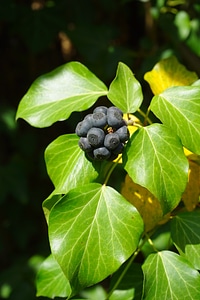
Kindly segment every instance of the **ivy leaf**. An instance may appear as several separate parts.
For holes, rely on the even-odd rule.
[[[90,182],[94,181],[98,176],[101,165],[99,162],[92,163],[85,157],[85,153],[79,148],[78,143],[79,138],[74,134],[66,134],[59,137],[55,140],[46,148],[45,155],[45,159],[48,173],[55,187],[54,193],[59,194],[65,194],[71,189],[79,185],[83,185]]]
[[[153,69],[145,74],[144,78],[149,84],[154,95],[157,95],[161,93],[165,90],[171,87],[176,86],[186,86],[190,85],[198,79],[198,77],[196,73],[195,72],[191,72],[186,69],[184,65],[180,64],[176,58],[176,57],[172,56],[172,57],[159,61],[154,67]]]
[[[57,68],[49,73],[41,76],[35,80],[28,91],[20,102],[17,112],[16,119],[22,118],[34,127],[46,127],[52,125],[54,122],[64,120],[68,118],[72,112],[85,110],[92,106],[99,97],[107,94],[107,88],[102,81],[99,80],[95,75],[79,62],[71,62]]]
[[[61,194],[57,194],[54,189],[54,191],[43,201],[42,206],[45,218],[47,222],[48,225],[49,215],[52,208],[55,204],[57,202],[61,199],[63,195]]]
[[[200,154],[200,91],[200,87],[194,86],[189,87],[174,87],[167,90],[158,96],[154,96],[151,103],[151,108],[154,113],[162,122],[162,123],[171,128],[181,139],[183,145],[188,149],[197,154]]]
[[[113,188],[95,183],[92,183],[87,185],[71,190],[52,208],[49,218],[49,235],[52,252],[69,281],[73,291],[76,293],[83,288],[94,284],[102,280],[117,270],[123,262],[127,260],[136,249],[138,245],[140,237],[143,231],[143,222],[140,215],[136,209],[129,203]]]
[[[119,108],[125,113],[132,113],[136,111],[140,106],[142,102],[143,98],[143,96],[141,86],[139,82],[137,81],[129,67],[124,64],[120,62],[118,65],[118,67],[115,79],[112,82],[109,88],[108,94],[107,96],[112,103]]]
[[[184,212],[177,215],[172,219],[171,224],[171,233],[172,239],[174,243],[180,254],[186,258],[192,263],[195,268],[200,269],[200,238],[199,234],[200,230],[200,211],[198,210],[199,211],[188,212]]]
[[[145,280],[143,300],[147,300],[174,299],[200,299],[200,275],[189,263],[186,259],[182,257],[175,253],[168,251],[164,251],[154,254],[150,254],[142,267],[144,274]]]
[[[124,152],[123,159],[125,164],[125,168],[132,180],[136,183],[147,188],[160,202],[164,214],[173,210],[180,201],[182,193],[184,192],[188,177],[188,162],[184,154],[183,149],[178,136],[165,126],[161,124],[154,124],[152,125],[138,129],[132,136],[127,145],[126,151]]]
[[[37,290],[37,297],[42,296],[51,298],[60,297],[68,297],[71,293],[71,288],[69,282],[62,271],[59,265],[53,257],[51,254],[50,256],[46,258],[40,267],[39,271],[38,271],[36,284]]]

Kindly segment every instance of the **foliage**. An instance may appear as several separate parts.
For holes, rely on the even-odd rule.
[[[79,299],[90,298],[90,290],[96,300],[99,292],[103,299],[161,299],[164,295],[171,299],[183,298],[200,299],[199,252],[199,203],[190,196],[187,189],[198,189],[196,197],[199,197],[199,184],[192,180],[191,173],[194,163],[199,177],[200,121],[200,88],[197,76],[187,70],[173,57],[160,62],[155,66],[159,76],[154,75],[155,68],[145,76],[155,94],[146,113],[141,107],[143,97],[141,86],[129,67],[121,61],[118,65],[116,76],[108,87],[81,63],[70,62],[36,79],[18,106],[16,118],[22,118],[35,127],[47,127],[55,122],[67,119],[73,111],[85,111],[92,107],[98,99],[106,96],[112,105],[120,106],[127,119],[135,118],[129,127],[132,134],[122,154],[113,162],[89,161],[82,150],[78,146],[78,137],[73,133],[60,136],[49,145],[44,153],[48,173],[54,185],[54,192],[42,203],[49,231],[49,238],[52,255],[45,260],[40,269],[37,280],[37,295],[53,298],[59,296],[68,298],[79,297]],[[161,247],[157,245],[159,238],[162,238],[167,227],[167,241]],[[109,289],[99,289],[99,283],[106,279],[109,283]],[[155,91],[155,80],[158,87],[162,87],[162,91]],[[175,74],[178,80],[170,79],[171,73]],[[133,276],[136,269],[139,276]],[[148,251],[148,244],[153,248]],[[94,285],[94,290],[87,288]],[[117,182],[114,180],[117,171]],[[112,281],[108,280],[112,274]],[[186,193],[182,202],[182,196]]]
[[[47,176],[43,156],[44,150],[49,143],[60,135],[74,132],[75,125],[86,112],[73,113],[65,122],[55,122],[52,127],[39,130],[30,127],[23,121],[15,123],[15,113],[19,100],[36,77],[69,61],[78,61],[83,63],[103,81],[108,86],[114,77],[118,61],[123,61],[134,71],[142,86],[144,99],[140,108],[146,111],[152,96],[148,86],[143,79],[143,75],[153,67],[160,59],[168,57],[173,54],[190,70],[196,71],[200,75],[199,51],[200,35],[200,4],[196,1],[181,0],[177,1],[159,0],[142,1],[130,0],[45,0],[34,0],[30,1],[22,0],[7,0],[1,2],[0,18],[1,68],[0,121],[0,137],[1,141],[0,156],[1,207],[0,214],[1,223],[0,230],[1,241],[0,245],[1,257],[0,298],[7,299],[35,299],[35,291],[34,278],[38,263],[34,258],[39,255],[40,259],[47,256],[49,252],[45,221],[42,214],[41,202],[52,190],[52,183]],[[107,183],[122,193],[120,183],[123,182],[125,197],[132,202],[144,218],[149,219],[149,227],[145,219],[145,229],[151,228],[160,216],[148,214],[148,206],[155,205],[160,208],[160,202],[146,189],[133,182],[126,174],[122,164],[118,164]],[[189,159],[189,183],[182,198],[188,210],[192,211],[198,203],[199,199],[199,157],[185,149],[184,150]],[[106,298],[104,288],[98,285],[81,292],[80,297],[95,299],[101,299]],[[151,236],[158,250],[168,247],[169,243],[167,239],[169,231]],[[55,192],[43,204],[45,215],[49,216],[49,210],[55,201],[61,197]],[[119,289],[114,292],[111,297],[116,293],[121,300],[124,293],[124,285],[132,294],[134,287],[126,284],[126,276]],[[142,249],[142,253],[151,252],[148,243]],[[130,193],[122,176],[129,179]],[[96,168],[93,177],[95,181],[102,182],[101,176],[96,178]],[[108,104],[105,96],[95,103],[102,102]],[[143,197],[137,192],[138,188],[144,189]],[[129,126],[131,133],[139,127]],[[143,201],[146,194],[150,196],[148,202]],[[97,169],[97,174],[105,175],[106,169],[102,173]],[[142,125],[135,116],[130,116],[137,122]],[[155,123],[156,119],[151,113],[151,118]],[[127,271],[127,276],[133,276]],[[51,159],[51,152],[47,156]],[[131,192],[135,193],[132,198]],[[69,163],[65,170],[69,168]],[[104,285],[108,286],[107,281]],[[169,217],[168,213],[165,218]]]

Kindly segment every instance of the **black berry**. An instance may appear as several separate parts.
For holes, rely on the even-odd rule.
[[[92,116],[92,120],[94,128],[95,127],[104,128],[107,124],[107,118],[106,114],[105,114],[102,112],[94,112]]]
[[[115,109],[112,107],[107,110],[107,118],[108,126],[112,127],[116,129],[117,129],[122,126],[125,125],[125,121],[123,119],[121,111],[119,109]]]
[[[119,145],[120,141],[119,136],[118,137],[117,133],[109,133],[111,134],[107,134],[105,137],[104,142],[104,146],[108,148],[109,150],[113,150],[114,149]]]
[[[87,152],[89,152],[93,150],[93,148],[90,143],[89,143],[87,138],[86,137],[82,137],[79,139],[79,143],[78,143],[80,148],[84,151]]]
[[[75,131],[78,136],[81,137],[86,137],[87,135],[88,130],[91,128],[92,128],[92,126],[91,122],[87,120],[82,120],[84,121],[79,122],[76,127]]]
[[[90,160],[113,160],[117,158],[119,154],[123,151],[125,143],[126,143],[130,136],[126,121],[123,118],[123,114],[121,110],[116,107],[112,106],[108,108],[104,106],[99,106],[94,109],[93,113],[86,115],[83,121],[79,122],[76,127],[76,133],[80,138],[78,143],[80,148],[86,153],[86,157]]]
[[[130,135],[129,131],[126,125],[125,125],[121,127],[115,132],[118,134],[118,135],[121,142],[124,142],[128,140]]]
[[[103,130],[102,129],[93,127],[94,128],[92,128],[88,131],[87,136],[88,141],[92,147],[93,146],[95,148],[102,146],[104,142],[105,134]]]
[[[109,158],[111,154],[111,152],[105,147],[102,147],[98,148],[93,151],[94,157],[96,160],[105,160]]]
[[[99,106],[95,108],[93,112],[94,113],[101,112],[105,114],[107,114],[107,107],[103,106]]]

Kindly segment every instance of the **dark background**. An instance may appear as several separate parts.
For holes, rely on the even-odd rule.
[[[40,75],[50,71],[56,67],[73,60],[82,62],[102,80],[109,85],[115,75],[118,62],[122,61],[128,65],[142,85],[145,99],[144,106],[148,104],[152,95],[147,83],[143,79],[144,73],[152,68],[157,61],[173,54],[190,70],[195,71],[200,75],[200,6],[199,1],[172,1],[158,0],[152,1],[118,0],[39,0],[27,1],[8,0],[1,1],[0,8],[0,299],[36,299],[35,292],[35,274],[40,263],[49,253],[47,228],[42,209],[42,202],[53,190],[53,186],[47,174],[44,159],[44,151],[48,144],[61,134],[73,132],[77,119],[77,114],[72,115],[69,121],[56,123],[49,128],[40,129],[34,128],[22,120],[15,122],[15,114],[20,100],[35,79]]]

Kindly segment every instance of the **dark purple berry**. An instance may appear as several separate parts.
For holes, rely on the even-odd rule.
[[[114,154],[118,154],[117,155],[121,153],[122,153],[122,152],[124,148],[124,144],[122,143],[120,143],[116,148],[112,150],[113,155]]]
[[[87,135],[88,130],[92,127],[92,126],[89,121],[85,120],[84,120],[80,122],[79,122],[76,127],[75,131],[78,136],[81,137],[86,137]]]
[[[93,127],[94,128],[92,128],[88,131],[87,136],[88,141],[92,147],[97,148],[103,145],[104,140],[105,136],[105,134],[103,130],[102,129]]]
[[[85,137],[80,137],[79,142],[78,141],[79,146],[83,151],[88,152],[92,151],[93,149],[93,148],[88,141],[89,140]]]
[[[101,112],[105,114],[107,114],[107,107],[103,106],[99,106],[95,108],[93,112],[94,113]]]
[[[126,125],[125,125],[121,127],[115,132],[118,134],[118,135],[121,142],[125,142],[129,139],[130,135],[129,131]]]
[[[93,151],[94,157],[94,159],[99,160],[105,160],[109,158],[111,154],[111,152],[105,147],[101,147],[96,149]]]
[[[119,145],[120,141],[119,136],[115,133],[110,133],[106,135],[104,141],[104,146],[110,150],[113,150],[114,149]]]
[[[117,129],[126,124],[125,121],[124,119],[123,121],[123,114],[120,113],[122,112],[117,109],[115,109],[112,107],[108,109],[107,114],[107,118],[108,126],[112,127],[113,128]]]
[[[93,124],[94,127],[103,128],[107,125],[107,116],[102,112],[94,112],[92,116],[92,120]]]

